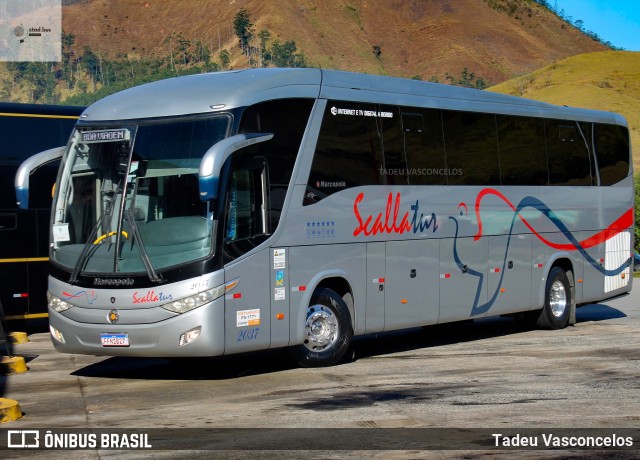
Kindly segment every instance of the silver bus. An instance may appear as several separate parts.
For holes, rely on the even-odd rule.
[[[551,105],[489,92],[395,78],[316,69],[251,69],[181,77],[147,84],[104,98],[85,109],[66,147],[46,151],[24,162],[16,177],[16,192],[22,207],[28,206],[29,173],[40,165],[62,156],[52,210],[48,293],[50,333],[59,352],[144,357],[193,357],[222,355],[288,346],[301,366],[332,365],[342,358],[355,335],[500,315],[515,315],[543,328],[556,329],[575,323],[576,306],[628,293],[632,285],[633,178],[627,122],[618,114]]]

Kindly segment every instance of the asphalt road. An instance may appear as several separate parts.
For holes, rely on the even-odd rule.
[[[166,438],[158,446],[195,449],[204,448],[203,439],[224,438],[234,442],[206,451],[181,453],[185,457],[222,458],[474,458],[512,458],[516,452],[493,447],[491,433],[569,433],[572,428],[595,429],[598,435],[622,433],[632,436],[636,446],[640,445],[640,287],[632,295],[577,309],[577,325],[558,331],[525,330],[508,318],[487,319],[462,324],[414,329],[359,338],[354,344],[354,360],[330,368],[304,369],[293,367],[282,350],[188,362],[171,362],[161,359],[112,358],[55,353],[46,332],[31,334],[29,343],[16,346],[15,353],[25,357],[30,372],[8,377],[5,397],[18,400],[25,417],[3,425],[1,429],[22,430],[34,428],[64,431],[138,429]],[[519,458],[580,457],[638,458],[640,451],[579,449],[543,451],[538,448],[519,453]],[[86,450],[73,452],[73,458],[122,458],[176,458],[176,450],[142,451]],[[69,451],[9,450],[0,453],[3,458],[41,457],[69,458]],[[417,435],[443,437],[426,451],[424,443],[397,440]],[[484,438],[484,448],[469,450],[465,438],[468,429],[472,439]],[[246,445],[254,449],[288,449],[283,451],[267,450],[235,450]],[[369,441],[375,450],[357,451]]]

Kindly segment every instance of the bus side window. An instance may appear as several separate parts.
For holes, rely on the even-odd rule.
[[[547,120],[545,124],[548,160],[549,164],[549,177],[551,185],[592,185],[592,178],[589,149],[590,129],[586,124],[573,121],[555,120]]]
[[[499,161],[495,115],[482,113],[444,110],[443,119],[447,168],[457,174],[451,174],[448,178],[449,185],[500,185]]]
[[[498,115],[497,119],[500,161],[501,185],[545,185],[548,181],[548,174],[544,128],[544,120],[539,118],[512,116]]]
[[[405,108],[408,112],[402,112],[402,130],[404,134],[403,142],[410,185],[442,185],[447,184],[447,179],[450,174],[446,165],[442,131],[442,122],[440,109],[423,109]]]
[[[624,126],[615,125],[595,124],[594,142],[600,177],[600,184],[605,186],[617,183],[629,175],[629,140],[628,131]]]
[[[313,103],[312,99],[280,99],[271,101],[263,102],[247,108],[242,115],[238,133],[271,133],[275,136],[267,143],[250,146],[243,150],[243,157],[263,157],[267,161],[269,172],[269,203],[270,229],[272,233],[277,228],[303,135],[308,121]]]
[[[385,165],[382,153],[383,152],[380,122],[374,115],[379,107],[375,104],[369,104],[329,100],[323,119],[305,194],[304,205],[311,205],[333,194],[352,187],[382,184]]]
[[[379,124],[382,137],[382,143],[384,147],[384,169],[381,175],[382,182],[386,185],[408,185],[410,182],[407,160],[405,128],[409,128],[403,125],[403,117],[397,106],[380,106],[378,111],[380,115],[374,119]],[[413,127],[417,130],[416,125],[420,122],[416,122]]]

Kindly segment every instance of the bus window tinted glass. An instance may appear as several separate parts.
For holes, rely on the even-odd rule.
[[[558,120],[547,120],[545,124],[546,134],[550,185],[591,185],[592,181],[588,143],[590,130],[587,124],[570,121]]]
[[[0,148],[0,153],[3,163],[19,166],[21,162],[32,155],[48,149],[66,145],[70,134],[77,120],[64,118],[41,118],[25,116],[21,117],[13,116],[1,116],[0,121],[0,136],[4,139],[15,139],[15,141],[5,143]]]
[[[0,116],[0,138],[7,140],[0,147],[0,209],[16,209],[14,182],[15,174],[19,165],[30,156],[45,150],[65,145],[77,119],[59,119],[51,117],[43,118],[24,116]],[[34,209],[51,207],[51,189],[56,178],[59,162],[36,170],[30,181],[30,207]]]
[[[269,212],[272,232],[277,227],[301,142],[310,114],[313,104],[313,100],[307,99],[291,99],[287,100],[278,100],[257,104],[246,109],[242,116],[238,133],[271,133],[275,136],[270,141],[251,146],[243,150],[242,155],[247,158],[256,157],[264,158],[267,162],[269,175]]]
[[[201,156],[213,145],[225,137],[230,119],[223,116],[174,122],[169,125],[165,124],[144,125],[137,132],[135,152],[143,159],[148,158],[159,161],[174,161],[184,159],[197,160],[198,164]]]
[[[408,172],[403,129],[399,108],[391,106],[380,106],[378,110],[381,116],[375,119],[379,121],[382,134],[382,141],[384,148],[384,168],[380,170],[382,183],[390,185],[408,185]]]
[[[405,109],[408,111],[402,113],[403,133],[403,139],[409,176],[409,183],[413,185],[447,184],[447,171],[443,144],[441,115],[439,110],[423,109],[417,110]]]
[[[444,126],[446,159],[447,167],[451,173],[448,177],[448,184],[469,185],[499,185],[500,178],[495,118],[495,115],[470,112],[443,111],[443,122]]]
[[[332,194],[348,188],[382,183],[379,169],[383,168],[380,123],[376,116],[371,116],[377,109],[376,104],[369,104],[329,101],[323,119],[308,183],[308,188],[305,198],[305,204],[312,204]]]
[[[269,166],[271,185],[286,188],[289,184],[300,145],[308,120],[314,100],[296,99],[272,101],[251,106],[243,113],[238,133],[271,133],[275,136],[270,140],[268,149],[261,149],[260,155],[266,158]]]
[[[53,187],[56,181],[58,169],[60,162],[56,161],[39,168],[31,174],[30,183],[30,189],[29,193],[30,197],[29,204],[30,209],[43,209],[50,210],[52,203]]]
[[[543,185],[547,183],[548,179],[544,124],[544,120],[535,118],[497,115],[497,118],[501,179],[503,185]]]
[[[627,128],[616,125],[595,124],[595,146],[601,185],[612,185],[624,179],[629,173],[629,140]]]

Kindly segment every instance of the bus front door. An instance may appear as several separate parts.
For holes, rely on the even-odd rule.
[[[223,256],[228,262],[225,266],[225,282],[239,281],[237,286],[225,295],[225,354],[269,348],[271,341],[271,286],[270,279],[271,271],[265,269],[271,262],[269,248],[255,249],[269,237],[268,198],[268,174],[266,162],[261,158],[233,159],[226,194]]]

